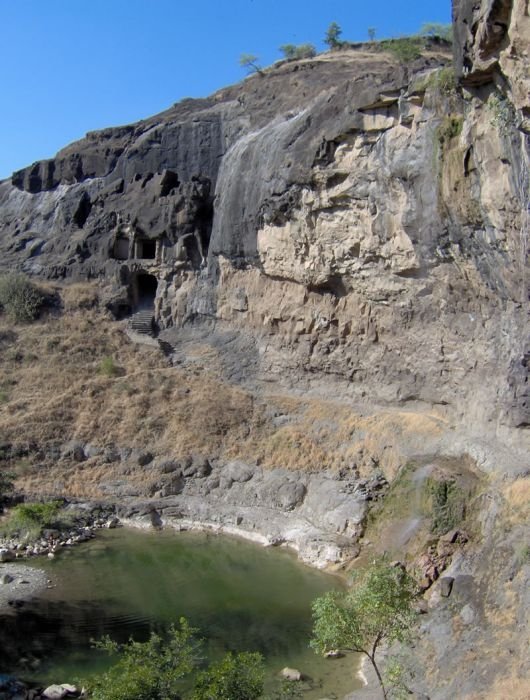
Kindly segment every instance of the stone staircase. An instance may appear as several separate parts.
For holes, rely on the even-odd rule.
[[[141,309],[132,314],[128,321],[128,325],[131,331],[138,334],[153,337],[154,331],[154,312],[152,308],[147,309]]]

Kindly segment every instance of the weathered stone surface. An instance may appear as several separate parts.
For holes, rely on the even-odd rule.
[[[292,668],[288,667],[284,667],[280,673],[281,677],[288,681],[301,681],[303,677],[301,672],[297,669]]]
[[[389,55],[362,48],[279,65],[203,100],[186,100],[161,114],[132,126],[95,132],[60,152],[54,160],[29,167],[0,184],[0,248],[4,265],[48,277],[104,277],[108,282],[108,304],[118,315],[138,304],[142,275],[151,274],[157,281],[155,313],[161,327],[223,328],[254,343],[258,375],[315,385],[331,376],[341,391],[360,400],[440,406],[456,421],[465,419],[479,438],[494,423],[503,440],[521,444],[521,430],[530,423],[524,301],[525,260],[523,248],[528,146],[512,123],[494,127],[489,99],[495,84],[473,88],[467,99],[437,92],[432,72],[450,61],[441,47],[435,47],[406,71]],[[497,14],[519,21],[520,4],[484,2],[484,25],[498,27]],[[498,45],[477,20],[476,41],[495,53]],[[456,8],[456,27],[471,11],[468,2]],[[510,44],[515,52],[520,31],[509,32]],[[508,84],[514,89],[520,78],[507,72]],[[112,463],[117,453],[109,447],[105,457]]]
[[[525,121],[525,132],[530,133],[530,50],[529,46],[530,26],[530,19],[527,0],[483,0],[476,2],[469,0],[453,0],[453,11],[455,42],[455,60],[457,73],[466,84],[471,86],[487,83],[493,80],[508,86],[511,99],[516,109],[520,111],[520,119]]]

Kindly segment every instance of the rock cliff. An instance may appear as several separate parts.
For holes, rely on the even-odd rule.
[[[434,406],[451,419],[467,425],[476,438],[496,436],[520,447],[530,419],[527,381],[529,349],[526,333],[526,266],[528,223],[528,21],[523,2],[482,2],[479,12],[474,3],[455,3],[456,55],[461,88],[453,85],[447,49],[432,43],[414,63],[405,66],[390,54],[362,46],[301,61],[282,62],[204,100],[185,100],[159,115],[133,125],[94,132],[48,161],[33,164],[0,184],[0,241],[3,265],[49,278],[102,278],[109,284],[109,305],[121,316],[156,292],[157,319],[161,329],[219,325],[252,335],[259,355],[259,372],[315,388],[331,379],[344,395],[373,402]]]
[[[445,606],[439,588],[433,591],[430,614],[422,629],[424,648],[417,651],[418,678],[441,699],[487,687],[497,671],[486,663],[492,647],[505,667],[524,668],[524,635],[514,639],[514,629],[527,629],[528,552],[517,549],[527,530],[529,426],[528,239],[530,224],[530,121],[529,14],[525,0],[453,0],[454,60],[447,45],[432,40],[415,60],[406,64],[380,46],[360,45],[302,60],[284,61],[202,100],[184,100],[160,114],[135,124],[97,132],[0,183],[0,267],[52,281],[98,280],[112,316],[120,319],[139,309],[152,308],[171,369],[158,357],[139,372],[105,325],[105,348],[120,348],[126,380],[108,390],[79,369],[78,396],[71,395],[72,376],[62,379],[61,394],[34,408],[34,376],[29,390],[19,379],[15,350],[9,367],[22,399],[2,413],[2,437],[25,458],[32,450],[46,467],[25,479],[29,490],[95,498],[120,498],[121,517],[205,525],[296,546],[304,559],[323,566],[359,551],[369,505],[408,464],[416,465],[406,498],[416,498],[427,469],[438,470],[447,484],[474,481],[473,502],[474,543],[464,551],[451,550],[455,594]],[[96,323],[91,316],[68,343],[64,329],[51,341],[90,361],[105,351],[82,347]],[[478,675],[442,673],[446,654],[454,667],[466,653]],[[439,541],[427,558],[433,571],[455,542]],[[24,430],[28,448],[18,445],[21,406],[33,405]],[[398,526],[403,547],[417,523],[414,512]],[[193,452],[207,457],[209,474],[193,472]],[[137,456],[144,448],[153,452],[148,461]],[[479,644],[484,653],[478,662],[472,653]],[[395,505],[395,483],[388,502]]]

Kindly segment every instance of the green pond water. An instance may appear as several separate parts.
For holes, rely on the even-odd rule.
[[[2,669],[45,682],[70,682],[104,669],[108,658],[90,648],[90,640],[106,634],[121,642],[131,637],[145,641],[152,629],[161,632],[184,615],[205,640],[205,653],[210,658],[215,658],[227,651],[259,651],[264,655],[271,679],[285,666],[294,667],[311,677],[313,687],[303,695],[308,699],[340,697],[361,685],[355,676],[359,660],[352,656],[332,660],[319,658],[308,647],[311,630],[310,601],[324,592],[342,585],[340,580],[300,564],[292,553],[278,548],[264,548],[239,539],[202,533],[145,532],[123,529],[99,532],[95,541],[64,551],[54,560],[39,560],[38,566],[46,569],[53,584],[42,596],[0,621],[7,638],[30,659],[38,658],[39,666],[30,671],[18,668]]]

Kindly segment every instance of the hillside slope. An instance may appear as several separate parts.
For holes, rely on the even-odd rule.
[[[448,47],[432,41],[413,62],[402,63],[393,52],[366,45],[276,65],[202,100],[187,100],[136,124],[91,133],[50,160],[33,164],[0,183],[0,269],[21,269],[45,286],[57,302],[34,326],[15,326],[2,318],[0,432],[3,466],[14,470],[25,494],[111,500],[122,517],[148,522],[153,513],[170,521],[203,523],[274,544],[290,543],[305,560],[320,566],[341,566],[353,556],[386,550],[415,569],[424,582],[428,612],[412,662],[418,670],[412,688],[433,698],[526,697],[530,563],[528,559],[529,431],[528,235],[530,222],[530,21],[524,0],[454,0],[456,83]],[[149,347],[132,343],[125,332],[129,315],[140,309],[155,317],[158,339]],[[454,579],[449,597],[442,596],[441,575]]]

